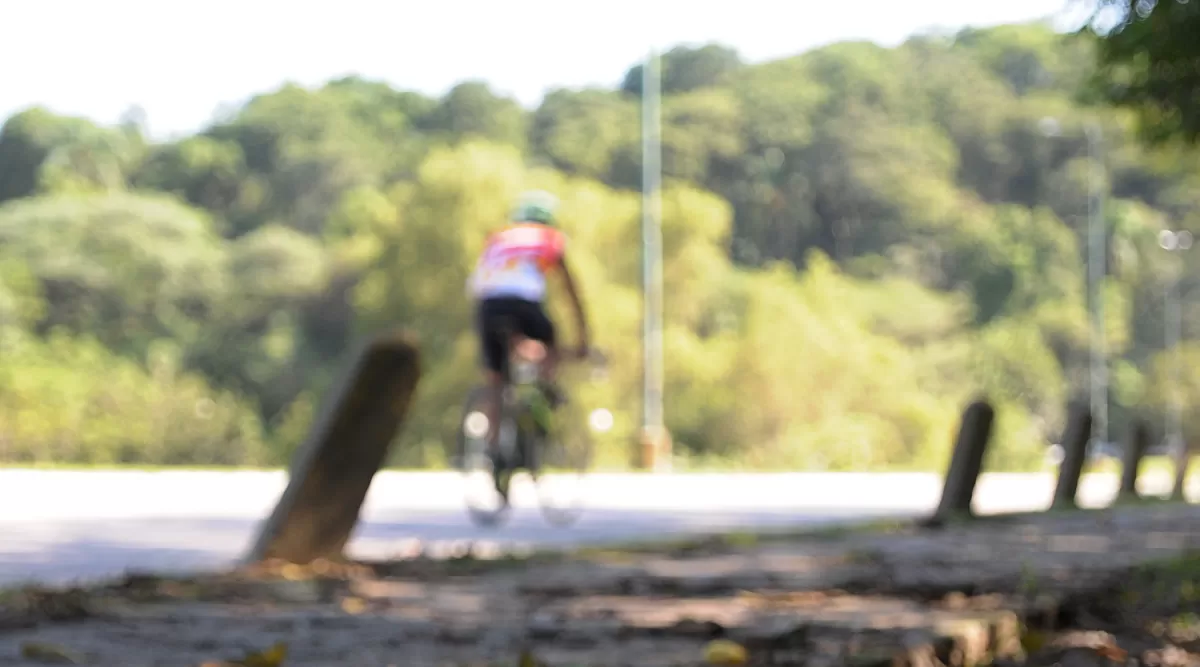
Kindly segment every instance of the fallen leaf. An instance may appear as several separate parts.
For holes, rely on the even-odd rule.
[[[21,645],[21,653],[24,658],[39,662],[65,664],[78,664],[82,663],[82,658],[65,648],[51,644],[32,642],[26,642]]]
[[[719,639],[710,642],[705,646],[704,655],[705,661],[711,664],[730,665],[736,665],[745,664],[747,660],[747,654],[745,648],[738,644],[729,640]]]
[[[367,607],[366,603],[362,598],[350,596],[343,599],[341,603],[341,606],[344,611],[349,614],[356,615],[363,613]]]
[[[250,653],[241,659],[232,663],[241,667],[278,667],[282,665],[287,653],[287,643],[280,642],[263,651]]]
[[[1115,662],[1124,663],[1128,657],[1127,651],[1114,644],[1106,644],[1095,648],[1096,653],[1103,657]]]

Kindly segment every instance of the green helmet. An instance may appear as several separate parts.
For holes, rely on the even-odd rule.
[[[533,222],[548,225],[553,225],[555,219],[554,215],[558,204],[557,198],[548,192],[539,190],[522,193],[518,198],[517,203],[512,212],[510,218],[514,222]]]

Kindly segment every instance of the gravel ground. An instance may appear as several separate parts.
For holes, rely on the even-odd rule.
[[[111,666],[222,664],[280,644],[287,649],[281,665],[516,665],[523,651],[540,665],[704,665],[704,647],[717,638],[734,641],[748,652],[748,665],[944,665],[981,663],[1040,665],[1200,665],[1200,559],[1190,553],[1200,545],[1200,511],[1189,505],[1164,505],[994,520],[940,529],[730,540],[673,549],[674,553],[596,551],[572,560],[500,563],[414,560],[384,564],[347,566],[319,563],[309,568],[272,564],[255,570],[185,580],[134,575],[105,588],[62,592],[26,590],[0,598],[0,665],[37,665],[53,659]],[[273,664],[262,656],[240,664]]]

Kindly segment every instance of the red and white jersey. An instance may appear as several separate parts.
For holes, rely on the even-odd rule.
[[[477,299],[502,297],[513,297],[538,302],[543,300],[546,290],[546,274],[561,262],[567,237],[559,230],[546,225],[531,223],[518,223],[501,230],[490,237],[471,277],[470,285],[472,292]]]

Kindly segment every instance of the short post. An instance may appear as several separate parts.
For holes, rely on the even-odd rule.
[[[263,522],[244,562],[251,563],[273,558],[303,565],[320,558],[338,560],[355,527],[372,479],[385,462],[389,447],[404,423],[421,374],[417,342],[402,332],[377,337],[359,348],[355,358],[329,396],[306,441],[296,450],[289,473],[289,482],[271,515]]]
[[[1186,440],[1183,440],[1178,447],[1179,451],[1175,456],[1175,477],[1171,496],[1171,500],[1176,501],[1182,501],[1186,500],[1185,493],[1187,475],[1191,460],[1191,451]]]
[[[972,513],[971,506],[974,491],[979,477],[994,421],[994,409],[986,400],[976,400],[966,408],[961,419],[960,426],[945,479],[942,497],[931,522],[938,525],[949,519],[959,517],[970,517]]]
[[[1144,421],[1139,419],[1135,421],[1130,431],[1127,443],[1122,458],[1122,472],[1117,502],[1127,502],[1136,500],[1140,497],[1136,488],[1136,484],[1139,474],[1140,465],[1148,448],[1149,440],[1149,431]]]
[[[1061,445],[1063,449],[1063,458],[1060,466],[1051,509],[1071,509],[1077,507],[1076,498],[1079,484],[1085,462],[1092,429],[1092,416],[1089,408],[1079,402],[1072,402],[1068,412],[1068,418]]]

